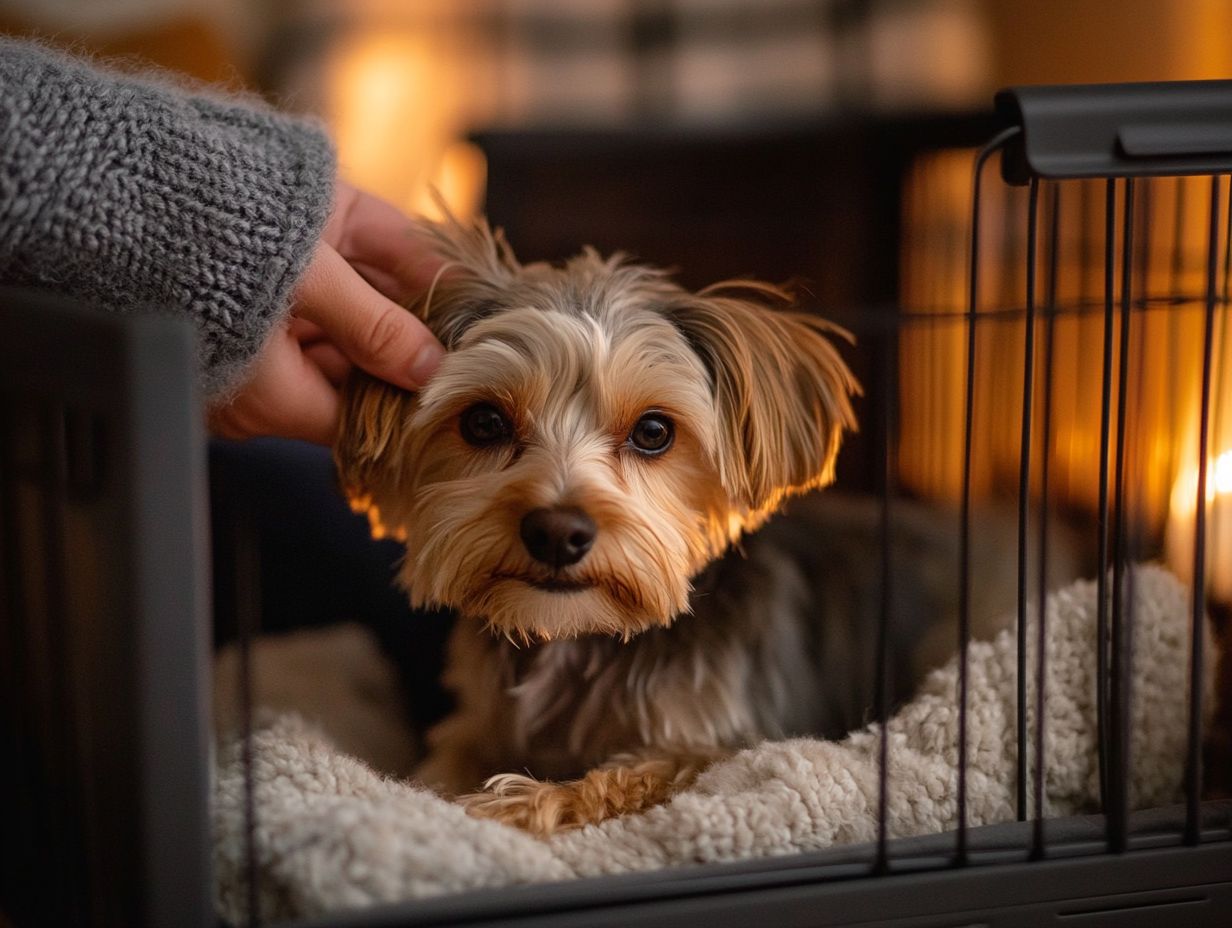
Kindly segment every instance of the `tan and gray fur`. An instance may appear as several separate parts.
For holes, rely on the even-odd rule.
[[[657,270],[586,250],[562,265],[521,264],[487,224],[425,224],[447,264],[432,291],[412,307],[447,347],[447,356],[430,384],[414,396],[358,373],[349,384],[335,454],[343,487],[379,528],[406,540],[401,579],[413,603],[449,605],[460,614],[450,645],[446,682],[457,693],[458,708],[429,734],[429,754],[419,774],[431,786],[462,797],[474,814],[496,817],[544,834],[663,802],[715,757],[771,736],[841,732],[861,723],[872,701],[871,603],[875,604],[876,526],[866,517],[853,537],[851,513],[839,515],[845,532],[834,532],[835,510],[811,497],[798,501],[794,518],[763,525],[789,498],[830,483],[843,432],[855,426],[850,399],[858,387],[831,340],[845,334],[818,317],[793,311],[786,293],[764,284],[738,280],[690,293]],[[589,548],[577,563],[544,566],[519,535],[529,512],[583,511],[595,527]],[[508,440],[476,448],[460,423],[478,404],[498,410],[509,427]],[[647,457],[632,444],[632,430],[648,412],[671,423],[675,431],[667,451]],[[904,631],[894,646],[907,654],[918,636]],[[929,590],[908,601],[927,611]]]

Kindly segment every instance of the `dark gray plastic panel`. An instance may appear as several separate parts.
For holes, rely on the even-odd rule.
[[[102,315],[41,294],[0,288],[0,704],[0,780],[7,795],[24,797],[0,829],[0,910],[15,924],[207,926],[214,923],[209,848],[206,671],[208,620],[204,447],[191,330],[174,319]]]
[[[1020,126],[1020,134],[1007,144],[1002,163],[1003,176],[1009,183],[1024,184],[1033,176],[1054,179],[1205,174],[1232,171],[1232,80],[1101,85],[1071,85],[1009,88],[996,95],[996,109],[1007,124]]]

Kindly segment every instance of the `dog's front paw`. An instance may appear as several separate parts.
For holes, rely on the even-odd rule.
[[[677,770],[663,769],[662,763],[602,768],[590,771],[581,779],[563,782],[547,782],[516,774],[504,774],[490,778],[484,785],[484,792],[458,797],[469,815],[493,819],[522,829],[540,837],[600,822],[625,814],[642,811],[667,800],[682,784]]]
[[[574,783],[559,783],[539,781],[531,777],[514,774],[505,774],[491,777],[484,785],[484,791],[461,796],[457,799],[471,816],[492,819],[524,830],[541,837],[603,819],[584,817],[587,810],[580,801]]]

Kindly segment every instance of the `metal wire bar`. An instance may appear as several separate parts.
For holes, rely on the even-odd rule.
[[[960,516],[959,639],[959,718],[957,788],[956,796],[957,822],[955,865],[967,864],[968,848],[966,796],[967,790],[967,752],[968,647],[970,634],[970,560],[971,484],[976,344],[976,330],[979,294],[980,206],[981,173],[988,159],[1020,132],[1019,127],[1010,127],[997,135],[977,155],[974,165],[968,303],[967,362],[965,389],[962,488]]]
[[[1108,651],[1109,625],[1108,595],[1109,467],[1111,428],[1111,392],[1115,312],[1116,181],[1110,178],[1106,183],[1105,212],[1104,297],[1104,314],[1101,387],[1101,414],[1098,482],[1097,555],[1097,622],[1096,649],[1097,671],[1097,730],[1100,794],[1100,809],[1106,812],[1109,795],[1109,774],[1108,687],[1109,682]]]
[[[1181,177],[1174,181],[1174,213],[1171,234],[1172,243],[1169,282],[1166,292],[1170,298],[1172,306],[1178,307],[1183,305],[1182,295],[1185,289],[1184,276],[1187,262],[1186,239],[1185,235],[1187,216],[1186,202],[1187,178]],[[1183,314],[1179,312],[1166,312],[1165,317],[1166,326],[1163,336],[1163,361],[1155,360],[1156,367],[1163,362],[1166,371],[1175,372],[1182,370],[1182,348],[1184,343]],[[1177,440],[1167,441],[1165,473],[1177,474],[1178,450]],[[1171,408],[1177,409],[1176,380],[1175,375],[1169,379]],[[1145,290],[1143,296],[1150,296]]]
[[[1229,289],[1232,284],[1232,182],[1229,186],[1223,260],[1222,301],[1226,306],[1232,296]]]
[[[1132,263],[1137,279],[1133,289],[1139,296],[1138,301],[1146,299],[1150,292],[1150,286],[1152,262],[1152,243],[1154,204],[1154,189],[1158,181],[1145,179],[1136,187],[1137,211],[1135,225],[1139,231],[1135,236],[1135,251]]]
[[[1220,386],[1215,395],[1217,411],[1232,398],[1232,361],[1227,356],[1229,341],[1229,323],[1230,283],[1232,283],[1232,178],[1230,176],[1227,199],[1222,291],[1222,310],[1218,315],[1217,321],[1220,344],[1224,353],[1221,361]],[[1232,621],[1232,613],[1225,605],[1221,611],[1222,618],[1226,621]],[[1232,810],[1229,810],[1226,825],[1229,835],[1232,835]]]
[[[1134,195],[1135,180],[1128,177],[1125,181],[1125,198],[1123,218],[1120,311],[1120,349],[1119,356],[1113,516],[1113,578],[1111,603],[1110,730],[1110,807],[1108,811],[1108,841],[1110,850],[1118,853],[1126,850],[1128,837],[1128,800],[1127,777],[1129,760],[1128,729],[1129,708],[1125,703],[1127,675],[1126,617],[1124,613],[1124,585],[1126,561],[1125,458],[1127,406],[1129,342],[1131,331]]]
[[[0,665],[6,690],[0,710],[5,716],[5,783],[19,799],[6,817],[5,827],[15,835],[53,835],[53,840],[36,841],[26,854],[5,843],[0,882],[7,914],[17,921],[75,924],[86,921],[80,892],[66,890],[69,865],[62,802],[67,801],[72,785],[59,779],[70,769],[54,756],[63,748],[65,733],[59,723],[64,719],[66,688],[60,682],[70,676],[69,668],[48,655],[64,638],[66,629],[50,627],[51,599],[63,595],[63,545],[52,540],[50,532],[59,533],[56,495],[56,443],[52,430],[56,416],[52,404],[33,397],[7,394],[0,407],[0,629],[7,634],[0,644]],[[30,570],[33,559],[41,559],[41,570]],[[24,412],[14,412],[20,402]]]
[[[1122,745],[1123,804],[1120,815],[1128,847],[1130,825],[1130,785],[1132,766],[1132,729],[1134,688],[1135,616],[1140,604],[1137,595],[1138,565],[1143,556],[1144,529],[1147,524],[1143,488],[1150,466],[1142,435],[1142,415],[1129,416],[1129,409],[1142,410],[1146,402],[1148,347],[1144,315],[1140,315],[1142,325],[1133,355],[1136,374],[1125,377],[1133,386],[1133,397],[1127,408],[1123,427],[1125,431],[1124,446],[1133,450],[1126,453],[1122,468],[1125,478],[1118,508],[1120,556],[1125,578],[1122,630],[1118,651],[1121,670],[1118,679],[1117,702],[1121,708],[1117,735]],[[1146,220],[1150,214],[1149,200],[1144,197],[1136,222],[1141,229],[1140,238],[1148,238],[1150,233]],[[1132,330],[1132,314],[1127,314],[1130,321],[1122,323],[1125,333],[1124,359],[1130,357],[1129,341]],[[1144,194],[1153,184],[1147,179],[1142,185]]]
[[[1185,261],[1185,252],[1184,247],[1186,223],[1186,189],[1185,178],[1177,178],[1174,187],[1174,209],[1172,233],[1174,244],[1171,256],[1170,273],[1170,292],[1174,294],[1179,293],[1183,288],[1183,277]]]
[[[59,402],[49,400],[41,410],[39,428],[42,459],[42,480],[40,488],[40,529],[44,570],[43,608],[44,658],[61,673],[72,673],[73,663],[67,648],[71,628],[67,611],[64,507],[66,487],[65,407]],[[53,778],[62,782],[50,786],[50,801],[44,805],[50,834],[56,835],[56,860],[53,882],[62,916],[73,922],[85,918],[81,906],[83,894],[69,888],[83,883],[81,829],[65,826],[65,821],[82,820],[78,810],[73,808],[76,790],[71,781],[64,781],[80,768],[72,746],[78,739],[68,688],[49,682],[45,689],[47,711],[43,728]]]
[[[15,430],[7,395],[0,395],[0,475],[0,640],[0,718],[9,737],[5,746],[7,764],[0,771],[0,782],[24,799],[12,804],[6,817],[6,827],[13,833],[25,835],[33,833],[36,815],[34,799],[36,786],[28,753],[33,745],[33,725],[25,712],[21,711],[22,695],[30,691],[29,669],[23,657],[26,649],[24,624],[19,620],[25,595],[21,565],[17,513],[18,482],[15,472]],[[11,907],[9,916],[17,920],[23,913],[14,906],[15,887],[33,885],[36,863],[33,854],[16,852],[7,842],[0,842],[0,888]]]
[[[1121,768],[1122,786],[1115,818],[1118,824],[1119,834],[1118,853],[1127,850],[1129,846],[1130,816],[1130,773],[1132,768],[1131,733],[1133,686],[1132,672],[1133,662],[1133,633],[1135,612],[1138,604],[1136,593],[1137,570],[1134,555],[1137,550],[1137,528],[1142,522],[1132,518],[1128,509],[1123,517],[1125,522],[1123,545],[1124,597],[1121,622],[1122,630],[1114,656],[1120,667],[1114,699],[1120,707],[1116,737],[1121,745]]]
[[[256,837],[257,815],[253,774],[252,715],[254,708],[251,651],[259,620],[260,577],[259,554],[255,527],[245,501],[236,500],[232,514],[235,557],[235,603],[239,652],[239,696],[241,719],[241,759],[244,782],[244,822],[247,928],[257,928],[262,922],[258,889]]]
[[[888,793],[888,735],[886,726],[889,708],[889,647],[890,619],[894,611],[892,540],[892,503],[895,467],[894,441],[896,388],[893,375],[892,351],[881,351],[880,377],[883,394],[880,451],[882,459],[880,533],[881,559],[881,597],[877,639],[875,712],[879,725],[878,836],[874,873],[881,874],[888,871],[887,828]]]
[[[1057,303],[1060,217],[1060,183],[1053,183],[1050,190],[1049,273],[1044,319],[1042,422],[1041,427],[1040,502],[1038,524],[1038,572],[1035,725],[1034,818],[1031,855],[1032,859],[1042,859],[1045,855],[1044,814],[1045,730],[1046,646],[1047,557],[1049,522],[1049,468],[1052,403],[1052,375],[1055,320],[1053,312]]]
[[[1077,225],[1079,232],[1077,254],[1078,280],[1077,301],[1080,305],[1087,302],[1090,296],[1088,269],[1093,267],[1093,246],[1090,232],[1092,215],[1094,210],[1094,199],[1090,182],[1080,181],[1078,185],[1079,204]],[[1059,304],[1054,300],[1054,315]]]
[[[1030,507],[1030,469],[1034,384],[1036,309],[1036,266],[1038,241],[1038,216],[1039,180],[1032,177],[1029,186],[1027,247],[1025,286],[1026,290],[1026,315],[1024,325],[1024,348],[1023,387],[1020,450],[1018,516],[1017,675],[1016,723],[1017,727],[1017,817],[1020,822],[1027,819],[1027,636],[1028,538]]]
[[[1211,177],[1211,187],[1207,259],[1207,292],[1204,319],[1203,352],[1198,439],[1198,468],[1193,550],[1190,691],[1186,778],[1186,822],[1184,839],[1187,844],[1197,844],[1200,837],[1200,805],[1202,786],[1202,768],[1201,759],[1203,686],[1204,618],[1206,610],[1206,549],[1208,464],[1214,329],[1217,283],[1220,213],[1220,177]]]
[[[1205,301],[1205,289],[1196,293],[1184,293],[1153,296],[1137,295],[1134,301],[1136,309],[1169,308],[1188,303]],[[920,320],[936,323],[951,320],[965,320],[968,314],[964,309],[955,311],[919,312],[903,311],[896,323]],[[1057,317],[1080,318],[1102,312],[1103,300],[1082,302],[1070,301],[1058,306],[1056,312]],[[1025,307],[1007,306],[983,309],[979,314],[982,321],[1007,321],[1025,317]],[[831,310],[831,314],[841,318],[843,312]],[[870,330],[878,324],[870,321],[867,325]]]

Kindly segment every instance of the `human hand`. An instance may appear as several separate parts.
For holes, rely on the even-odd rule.
[[[271,332],[251,368],[246,382],[229,401],[212,406],[207,415],[211,430],[224,437],[240,439],[261,435],[274,435],[327,444],[334,438],[340,406],[339,389],[354,365],[407,391],[420,388],[438,366],[444,350],[425,326],[398,303],[429,287],[442,262],[414,231],[406,215],[388,203],[342,182],[336,188],[334,208],[311,260],[296,287],[289,317]]]

